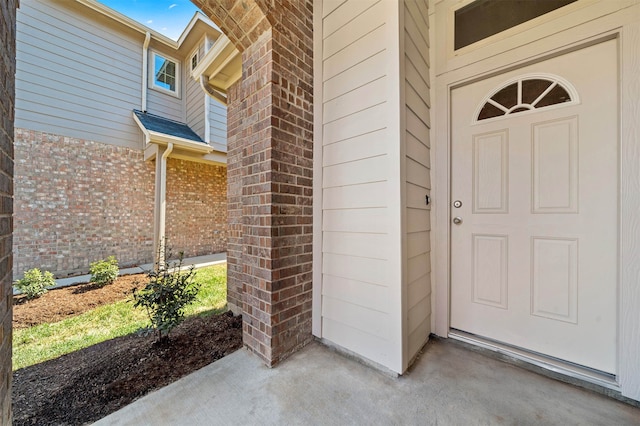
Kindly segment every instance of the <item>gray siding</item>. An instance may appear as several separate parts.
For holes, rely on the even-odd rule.
[[[131,117],[131,109],[140,107],[140,92],[142,75],[141,54],[141,40],[133,33],[119,31],[72,8],[72,4],[56,3],[55,7],[47,1],[23,0],[18,11],[17,39],[16,106],[16,127],[127,146],[140,147],[141,134]]]
[[[153,67],[153,59],[154,51],[171,59],[179,61],[180,75],[180,85],[177,97],[162,90],[153,88],[153,76],[150,72],[148,83],[147,112],[158,115],[163,117],[183,122],[187,122],[187,115],[185,112],[185,102],[183,100],[187,95],[188,90],[187,77],[191,77],[185,74],[184,69],[184,65],[187,59],[176,57],[175,52],[169,52],[157,49],[150,48],[148,53],[149,57],[149,66]]]
[[[430,126],[428,13],[426,0],[404,0],[404,59],[405,127],[405,194],[406,203],[405,220],[406,244],[405,248],[406,266],[406,313],[405,322],[408,348],[405,357],[405,364],[414,358],[428,338],[431,331],[431,319],[430,210],[425,201],[425,195],[430,193],[431,188],[430,169],[430,145],[429,134]]]
[[[217,101],[209,97],[207,98],[210,103],[209,117],[210,123],[210,144],[217,150],[227,152],[227,108]]]
[[[204,104],[206,95],[201,88],[199,83],[194,80],[191,76],[189,57],[184,67],[186,78],[185,86],[186,102],[186,123],[205,141],[205,111]]]
[[[198,57],[200,61],[204,56],[205,52],[205,41],[203,41],[199,43],[198,48]],[[189,64],[189,68],[190,70],[190,66]]]
[[[141,108],[142,75],[149,70],[142,70],[142,47],[144,36],[72,1],[22,0],[17,17],[16,127],[135,148],[142,148],[142,134],[131,115],[132,110]],[[147,111],[171,119],[186,122],[205,140],[205,95],[190,75],[189,58],[181,58],[165,47],[157,48],[157,52],[179,60],[182,65],[179,98],[152,88],[151,79],[147,93]],[[226,108],[211,100],[211,140],[214,148],[226,151]],[[204,54],[204,42],[198,47],[200,54]],[[154,48],[149,49],[150,67]]]

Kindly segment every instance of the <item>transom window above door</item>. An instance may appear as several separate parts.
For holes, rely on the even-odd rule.
[[[536,18],[577,1],[578,0],[511,0],[507,1],[485,0],[476,0],[454,11],[455,32],[454,37],[454,49],[457,50]]]
[[[473,121],[480,121],[539,109],[562,104],[574,104],[578,102],[578,96],[576,90],[567,82],[556,76],[523,76],[506,82],[484,99],[480,105],[479,110],[475,116]]]

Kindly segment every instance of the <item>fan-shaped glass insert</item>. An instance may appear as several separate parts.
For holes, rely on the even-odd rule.
[[[524,78],[503,87],[492,94],[480,110],[477,117],[478,121],[506,115],[529,111],[554,105],[570,102],[573,100],[569,90],[559,81],[545,78]]]

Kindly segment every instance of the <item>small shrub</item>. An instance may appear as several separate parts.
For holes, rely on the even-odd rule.
[[[117,259],[113,256],[110,256],[106,259],[90,263],[90,271],[91,277],[90,282],[94,283],[101,287],[113,283],[117,278],[119,270]]]
[[[40,297],[47,292],[47,288],[55,285],[55,281],[52,273],[48,271],[41,272],[38,268],[34,268],[24,273],[24,278],[18,280],[14,283],[14,287],[21,291],[29,299]]]
[[[184,320],[184,308],[195,300],[199,290],[199,284],[194,282],[195,272],[192,266],[186,272],[182,270],[183,253],[181,253],[177,262],[171,263],[167,260],[171,254],[165,254],[164,250],[160,250],[155,270],[147,273],[149,280],[148,284],[141,290],[133,292],[134,308],[141,307],[145,309],[151,323],[151,330],[156,332],[157,340],[161,341],[169,338],[169,332]]]

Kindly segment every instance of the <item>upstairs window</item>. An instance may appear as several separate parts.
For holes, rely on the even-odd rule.
[[[152,66],[153,74],[151,79],[153,87],[170,93],[176,96],[179,94],[179,62],[163,55],[154,52],[152,55]]]
[[[190,62],[192,71],[196,68],[199,62],[199,58],[198,51],[196,50],[191,57]]]

